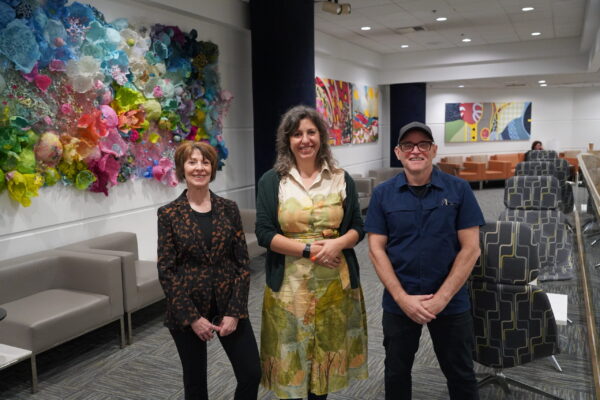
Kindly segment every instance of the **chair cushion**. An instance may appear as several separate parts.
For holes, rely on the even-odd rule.
[[[95,328],[111,320],[111,310],[109,296],[65,289],[52,289],[44,291],[1,305],[7,312],[7,316],[0,325],[0,342],[6,344],[30,350],[35,353],[40,352]]]
[[[154,261],[138,260],[135,261],[136,277],[136,284],[138,292],[138,296],[136,308],[141,308],[147,305],[151,304],[164,298],[164,293],[159,281],[158,274],[157,263]]]

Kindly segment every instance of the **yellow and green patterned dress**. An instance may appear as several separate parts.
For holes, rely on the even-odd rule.
[[[367,341],[366,318],[363,296],[360,288],[351,289],[348,268],[345,258],[337,269],[332,269],[316,264],[305,258],[286,256],[284,278],[280,291],[274,292],[267,286],[264,296],[261,337],[262,384],[280,399],[306,397],[309,392],[319,395],[337,391],[347,386],[352,379],[367,379]],[[325,166],[309,189],[305,189],[297,170],[293,168],[289,176],[280,181],[278,215],[279,223],[285,236],[307,243],[329,237],[336,237],[344,213],[342,203],[345,197],[345,184],[343,171],[334,174]]]

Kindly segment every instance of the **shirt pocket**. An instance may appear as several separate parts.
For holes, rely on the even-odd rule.
[[[431,234],[448,236],[456,233],[456,222],[459,206],[458,202],[454,202],[448,199],[444,199],[443,203],[436,207],[432,208],[428,219],[427,230]]]

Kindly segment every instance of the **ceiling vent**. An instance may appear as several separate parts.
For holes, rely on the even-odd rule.
[[[526,83],[521,83],[511,82],[513,83],[509,83],[505,84],[505,87],[525,87],[526,85]]]
[[[428,30],[423,26],[414,26],[410,27],[406,27],[398,28],[394,31],[399,34],[405,34],[423,31],[424,31]]]

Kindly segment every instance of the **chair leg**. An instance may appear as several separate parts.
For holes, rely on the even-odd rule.
[[[556,359],[557,358],[553,355],[552,354],[551,358],[553,362],[554,366],[559,372],[563,372],[563,371],[560,365]]]
[[[537,388],[524,383],[509,377],[506,377],[506,382],[513,385],[517,386],[521,388],[546,397],[557,400],[561,400],[561,398]]]
[[[127,320],[127,339],[128,345],[131,345],[133,341],[132,329],[132,325],[131,312],[126,312]]]
[[[496,370],[493,374],[490,374],[486,376],[477,383],[478,388],[481,388],[487,385],[492,384],[496,384],[500,386],[503,390],[506,395],[510,395],[510,390],[505,380],[505,376],[500,372]]]
[[[124,317],[122,315],[119,320],[120,324],[120,348],[122,349],[124,348],[126,344],[125,327]]]
[[[38,380],[37,373],[36,356],[33,352],[30,359],[31,365],[31,371],[32,383],[31,392],[35,394],[38,390]]]

